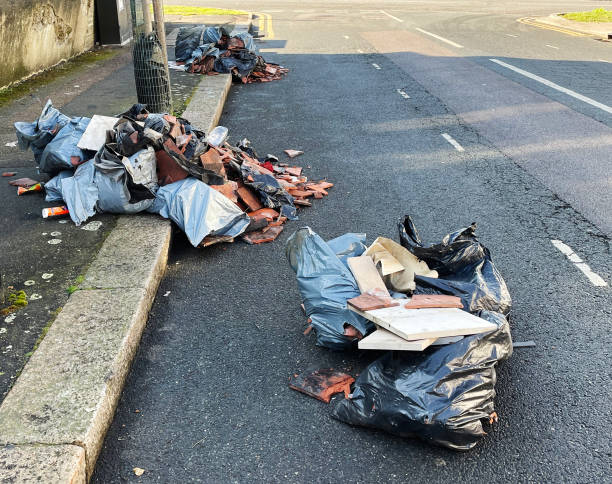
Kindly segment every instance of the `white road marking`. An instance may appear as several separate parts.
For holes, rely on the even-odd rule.
[[[490,61],[514,71],[524,76],[537,81],[545,85],[582,101],[606,112],[612,114],[612,107],[606,105],[569,89],[563,87],[559,85],[541,77],[519,68],[496,59],[490,59]]]
[[[505,35],[510,37],[517,38],[518,38],[518,35],[510,34],[506,33]]]
[[[346,39],[349,39],[349,36],[346,35],[342,36]]]
[[[372,65],[375,69],[380,70],[381,70],[381,67],[377,64],[376,63],[372,63]]]
[[[401,89],[397,89],[397,91],[402,97],[406,99],[410,99],[410,97],[405,91]]]
[[[591,270],[591,268],[575,253],[571,247],[559,240],[551,240],[551,242],[560,252],[566,256],[568,260],[574,264],[580,271],[582,271],[589,280],[594,286],[603,287],[608,286],[608,283],[600,276]]]
[[[611,62],[603,59],[598,59],[599,62],[609,63]]]
[[[415,29],[420,32],[435,38],[455,47],[459,48],[463,48],[463,46],[450,40],[427,31],[419,28]]]
[[[453,138],[448,134],[446,133],[442,133],[442,137],[452,145],[457,151],[461,152],[465,151],[463,147]]]
[[[383,10],[380,10],[380,13],[382,13],[387,16],[403,24],[404,20],[394,16],[388,13]]]
[[[546,44],[544,45],[550,48],[554,48],[553,49],[559,50],[559,47],[558,47],[552,45]]]

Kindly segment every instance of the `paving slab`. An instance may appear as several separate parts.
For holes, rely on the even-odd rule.
[[[0,448],[0,467],[3,471],[2,476],[2,482],[19,483],[25,483],[65,482],[72,484],[79,484],[87,482],[85,467],[85,451],[82,447],[75,445],[8,445]]]

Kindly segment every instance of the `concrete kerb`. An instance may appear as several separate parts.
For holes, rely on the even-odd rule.
[[[78,291],[73,293],[40,345],[25,366],[20,376],[0,407],[0,482],[86,483],[92,473],[146,323],[151,306],[166,266],[171,239],[171,222],[152,215],[121,216],[116,226],[107,238],[87,272]],[[216,126],[231,84],[231,75],[203,76],[183,116],[207,132]]]
[[[578,33],[595,36],[605,39],[611,38],[612,34],[612,22],[596,23],[598,22],[580,22],[566,19],[561,17],[562,13],[555,13],[545,17],[538,17],[531,19],[535,24],[539,23],[572,31]]]

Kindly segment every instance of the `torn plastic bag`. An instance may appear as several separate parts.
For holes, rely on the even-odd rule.
[[[418,437],[426,441],[457,450],[468,450],[474,447],[484,435],[483,422],[488,420],[494,411],[496,363],[512,355],[512,347],[509,326],[505,317],[499,313],[483,311],[479,316],[499,326],[497,330],[484,334],[469,336],[455,343],[439,347],[431,352],[417,353],[400,351],[387,353],[371,364],[358,377],[350,398],[339,401],[332,410],[332,416],[348,424],[380,429],[402,437]]]
[[[200,44],[202,35],[206,26],[202,25],[197,25],[190,27],[181,27],[178,32],[175,44],[175,57],[176,61],[185,61],[191,57],[192,53]]]
[[[144,123],[144,127],[151,129],[159,133],[163,134],[167,134],[170,130],[170,126],[168,122],[164,117],[164,114],[152,113],[146,117]]]
[[[40,158],[39,165],[39,171],[53,175],[60,171],[76,167],[79,164],[91,158],[89,154],[76,146],[85,131],[90,121],[90,118],[84,117],[77,117],[70,120],[55,136],[46,146]]]
[[[116,149],[118,153],[124,156],[131,156],[137,152],[149,146],[157,147],[160,143],[163,137],[161,133],[149,128],[143,127],[137,123],[126,119],[124,122],[120,122],[114,129],[116,145]]]
[[[236,69],[240,78],[244,78],[249,76],[257,64],[258,60],[258,56],[257,55],[246,50],[241,50],[232,53],[230,56],[224,56],[222,52],[220,57],[215,60],[215,71],[222,73],[230,73],[234,74],[234,69]]]
[[[123,118],[127,118],[133,120],[145,120],[149,113],[147,109],[147,105],[142,103],[135,103],[126,111],[114,117]]]
[[[98,189],[98,196],[97,209],[102,212],[125,214],[137,213],[145,210],[153,204],[157,187],[156,162],[155,153],[152,146],[140,151],[128,158],[120,155],[114,149],[115,145],[107,144],[97,153],[94,159],[94,165],[96,169],[95,182]]]
[[[62,197],[66,204],[69,210],[69,214],[74,223],[78,226],[96,213],[95,209],[98,198],[98,190],[94,180],[95,174],[94,160],[89,160],[78,167],[73,176],[65,178],[61,180],[61,187]]]
[[[31,123],[25,122],[16,122],[14,125],[19,146],[23,150],[30,148],[32,149],[36,162],[39,163],[44,149],[47,145],[62,128],[70,121],[69,117],[63,114],[53,106],[51,100],[48,100],[44,107],[40,116],[37,120]]]
[[[207,235],[224,235],[235,237],[244,232],[250,222],[251,218],[226,197],[201,181],[194,178],[187,178],[164,186],[159,189],[154,203],[148,210],[165,218],[169,218],[177,224],[185,233],[191,244],[196,248]]]
[[[75,174],[72,170],[63,170],[50,180],[44,184],[44,188],[46,193],[45,200],[47,202],[51,202],[62,201],[63,199],[61,187],[61,181],[66,178],[71,177]]]
[[[290,220],[298,220],[297,211],[295,207],[291,196],[279,183],[272,175],[258,174],[245,162],[241,166],[241,174],[244,184],[256,190],[262,203],[267,207],[279,210],[281,215],[285,216]]]
[[[331,249],[347,268],[349,268],[348,263],[348,258],[361,256],[367,248],[365,244],[366,240],[366,234],[360,233],[348,233],[330,240],[326,242]]]
[[[343,335],[345,326],[350,325],[356,328],[363,336],[375,327],[371,322],[351,311],[347,307],[346,301],[361,294],[350,271],[337,256],[336,251],[346,254],[354,243],[354,238],[350,236],[333,240],[333,248],[307,226],[295,232],[287,241],[286,254],[291,267],[296,273],[299,288],[306,312],[316,333],[317,345],[339,350],[355,348],[357,339]],[[342,240],[346,243],[345,248],[341,247]]]
[[[210,56],[211,57],[218,58],[220,54],[220,49],[216,48],[214,43],[208,43],[200,45],[195,49],[192,52],[191,56],[186,60],[185,65],[185,70],[189,71],[190,66],[197,60],[200,61],[202,58]]]
[[[231,37],[239,38],[244,44],[245,48],[250,52],[255,53],[256,51],[256,45],[252,35],[246,32],[236,32],[231,34],[230,38]]]
[[[465,309],[473,312],[483,309],[509,314],[511,306],[511,298],[505,282],[491,259],[490,251],[478,241],[475,235],[476,224],[446,235],[440,244],[424,247],[409,215],[399,222],[399,228],[401,244],[416,256],[426,262],[430,268],[436,270],[439,275],[438,279],[421,276],[415,276],[416,287],[415,294],[446,294],[461,297]]]

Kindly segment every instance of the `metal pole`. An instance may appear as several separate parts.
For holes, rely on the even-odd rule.
[[[152,23],[150,9],[150,4],[149,0],[142,0],[142,8],[144,24],[144,30],[145,34],[150,34],[152,31]]]

